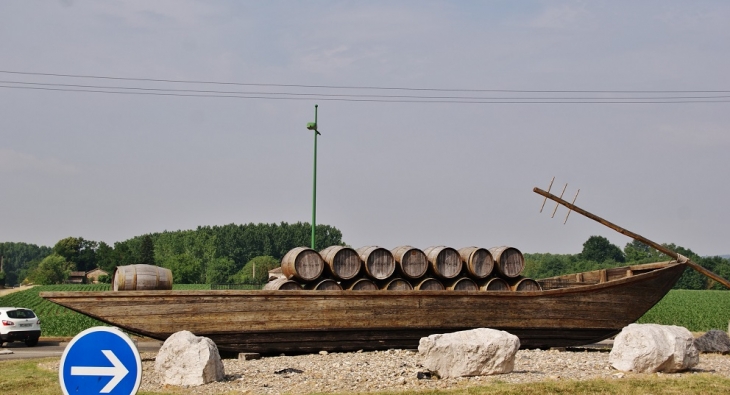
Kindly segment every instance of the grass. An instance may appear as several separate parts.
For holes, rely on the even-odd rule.
[[[666,325],[676,325],[685,327],[693,332],[705,332],[712,329],[727,330],[730,319],[730,291],[708,290],[671,290],[662,300],[636,322],[641,323],[654,323]]]
[[[706,374],[691,374],[676,378],[670,378],[654,376],[645,376],[634,378],[603,380],[571,381],[546,381],[533,383],[515,384],[497,383],[493,385],[468,388],[463,390],[429,392],[433,394],[447,394],[494,395],[533,395],[556,394],[619,394],[624,395],[665,394],[669,395],[692,394],[725,394],[730,393],[730,379]]]
[[[630,395],[659,394],[677,395],[684,394],[730,394],[730,379],[705,373],[699,374],[683,374],[679,376],[636,375],[622,379],[575,381],[562,380],[537,382],[521,384],[510,384],[498,381],[487,385],[449,390],[387,392],[379,394],[419,395],[424,394],[442,395],[458,394],[481,395],[510,395],[581,394],[626,394]],[[56,395],[62,393],[56,372],[39,367],[39,363],[54,361],[54,358],[0,361],[0,386],[4,395]],[[165,392],[139,392],[140,395],[168,395],[194,393],[195,389],[171,388]],[[221,394],[233,394],[231,392]]]
[[[39,367],[39,363],[59,360],[55,358],[46,358],[44,359],[12,360],[0,361],[0,388],[3,395],[57,395],[62,393],[57,372],[49,370]],[[138,395],[162,395],[167,393],[148,392],[140,391]]]
[[[19,395],[36,394],[40,395],[53,394],[58,394],[60,391],[57,374],[37,367],[39,360],[27,360],[17,361],[11,360],[0,362],[0,385],[4,394],[8,395]]]

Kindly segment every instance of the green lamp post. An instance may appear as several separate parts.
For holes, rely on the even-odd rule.
[[[315,238],[316,216],[316,185],[317,163],[317,136],[321,134],[318,130],[317,119],[317,111],[318,105],[315,104],[315,120],[312,124],[311,122],[307,124],[307,130],[314,130],[314,144],[313,187],[312,212],[311,237],[311,248],[315,250]]]

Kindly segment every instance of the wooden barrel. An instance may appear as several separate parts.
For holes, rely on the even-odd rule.
[[[441,291],[446,290],[444,286],[441,282],[434,278],[426,278],[421,280],[413,286],[414,290],[428,290]]]
[[[304,287],[307,289],[316,290],[326,290],[324,291],[333,290],[343,290],[339,283],[332,279],[323,279],[323,280],[308,284]]]
[[[152,265],[140,264],[135,265],[119,266],[115,269],[113,276],[113,291],[134,290],[171,290],[173,281],[172,273],[170,269],[160,267]]]
[[[446,286],[446,290],[461,291],[475,291],[479,290],[477,283],[473,280],[467,277],[463,277],[452,281]]]
[[[510,285],[502,278],[495,277],[490,279],[481,285],[479,289],[483,291],[511,291]]]
[[[486,248],[474,247],[465,247],[458,250],[463,263],[469,276],[477,280],[487,278],[492,272],[494,265],[494,261],[491,254]]]
[[[497,271],[505,277],[511,278],[515,278],[519,276],[523,270],[525,265],[523,255],[518,249],[507,246],[503,246],[499,247],[494,247],[489,249],[493,257]]]
[[[302,290],[302,286],[298,283],[294,281],[287,279],[283,277],[280,277],[266,283],[263,288],[265,290]]]
[[[376,280],[384,280],[392,276],[395,270],[395,262],[392,253],[388,250],[384,248],[376,246],[366,246],[356,250],[362,261],[367,275]]]
[[[379,290],[378,285],[373,281],[369,279],[365,278],[360,278],[352,281],[341,284],[344,289],[356,291],[361,290],[367,290],[365,291],[374,290]]]
[[[336,278],[343,280],[349,280],[355,277],[359,274],[362,264],[359,255],[354,249],[347,247],[335,245],[326,248],[319,253],[324,261],[329,272]]]
[[[303,247],[296,247],[287,252],[283,258],[281,263],[282,273],[288,279],[294,278],[302,282],[309,282],[315,280],[323,273],[324,267],[324,262],[320,255],[315,251],[309,248]]]
[[[528,278],[520,277],[515,279],[508,281],[512,290],[520,292],[525,291],[542,291],[542,288],[536,280]]]
[[[394,291],[402,291],[413,290],[413,286],[407,281],[403,279],[399,278],[395,278],[386,282],[380,289]]]
[[[411,279],[416,279],[425,275],[429,265],[427,257],[420,249],[409,246],[400,246],[390,250],[393,256],[398,268],[403,275]]]
[[[427,257],[432,272],[437,276],[444,279],[452,279],[458,276],[462,269],[462,262],[458,251],[452,248],[444,246],[434,246],[423,250]]]

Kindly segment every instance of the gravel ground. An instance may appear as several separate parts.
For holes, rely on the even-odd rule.
[[[619,372],[609,366],[609,352],[586,351],[578,352],[551,350],[519,350],[516,356],[515,367],[513,373],[493,376],[450,379],[418,379],[418,373],[427,371],[420,365],[419,353],[409,350],[390,350],[374,352],[339,353],[324,353],[311,355],[268,357],[257,360],[224,359],[226,381],[188,388],[163,386],[154,370],[155,353],[142,353],[143,371],[141,391],[166,391],[190,394],[218,394],[235,393],[258,394],[301,394],[313,392],[329,393],[334,392],[365,392],[409,390],[450,389],[484,384],[494,381],[521,383],[549,380],[585,380],[598,378],[616,380],[642,375]],[[699,365],[692,371],[665,376],[681,376],[705,372],[730,378],[730,355],[701,354]],[[58,370],[58,361],[43,367]]]

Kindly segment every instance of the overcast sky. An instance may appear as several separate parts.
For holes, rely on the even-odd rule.
[[[314,105],[319,104],[317,222],[337,226],[350,246],[514,246],[525,252],[578,253],[590,235],[603,235],[622,248],[632,240],[573,212],[564,226],[564,207],[551,219],[552,203],[540,214],[541,197],[531,191],[536,186],[545,189],[554,175],[557,194],[566,182],[568,201],[580,190],[576,205],[659,243],[676,243],[703,255],[729,254],[730,206],[730,2],[724,1],[249,1],[22,1],[0,1],[0,120],[0,240],[51,246],[68,235],[112,243],[146,233],[195,228],[200,225],[311,221],[313,134],[305,125],[314,121]],[[12,72],[297,86],[196,84],[17,74]],[[172,89],[240,92],[210,95],[240,97],[190,97]],[[168,91],[131,90],[118,93],[69,92],[77,89],[121,92],[122,88],[164,89]],[[356,89],[351,87],[408,88],[412,89]]]

